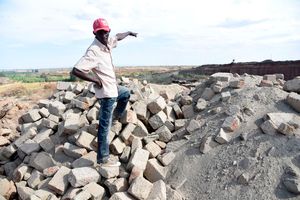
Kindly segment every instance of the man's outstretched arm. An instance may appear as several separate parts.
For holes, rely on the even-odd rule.
[[[71,73],[75,76],[83,80],[95,83],[97,86],[101,88],[102,86],[102,85],[101,81],[97,78],[89,74],[83,72],[79,70],[74,67],[75,68],[73,68]]]
[[[117,40],[119,41],[127,37],[128,36],[132,36],[137,37],[137,33],[129,31],[128,32],[120,33],[116,34]]]

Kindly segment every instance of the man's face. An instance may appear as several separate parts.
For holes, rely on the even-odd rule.
[[[102,44],[107,45],[110,32],[111,31],[100,30],[96,32],[96,37]]]

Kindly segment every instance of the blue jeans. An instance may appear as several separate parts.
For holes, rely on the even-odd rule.
[[[122,86],[118,86],[118,97],[109,98],[105,98],[99,99],[100,106],[99,115],[98,141],[97,157],[97,161],[98,163],[102,163],[106,161],[109,157],[109,139],[108,137],[111,126],[113,114],[113,110],[114,104],[117,100],[117,105],[114,114],[118,116],[116,117],[121,117],[124,113],[128,102],[130,97],[130,93],[128,89],[126,87]]]

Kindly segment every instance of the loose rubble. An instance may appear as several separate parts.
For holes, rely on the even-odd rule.
[[[20,117],[19,136],[13,140],[8,140],[9,130],[2,130],[0,137],[0,198],[11,199],[109,199],[113,200],[140,199],[152,200],[157,199],[222,199],[215,192],[213,197],[210,189],[205,187],[217,188],[222,186],[213,185],[205,186],[201,183],[216,181],[218,175],[221,182],[228,182],[223,188],[234,187],[232,181],[240,187],[248,187],[264,172],[257,172],[255,166],[259,163],[263,165],[264,156],[272,157],[276,148],[270,149],[265,156],[259,148],[253,153],[254,158],[216,162],[215,176],[200,174],[206,177],[197,178],[195,172],[202,169],[192,168],[192,163],[201,165],[205,169],[213,170],[207,166],[213,156],[220,156],[233,146],[246,145],[252,138],[254,132],[266,137],[281,138],[298,138],[300,134],[300,109],[299,78],[285,82],[282,74],[260,76],[231,74],[232,73],[215,73],[207,80],[172,97],[166,90],[157,92],[146,82],[141,83],[137,80],[133,80],[123,77],[120,83],[128,87],[132,94],[125,115],[118,121],[114,121],[109,136],[111,156],[123,164],[119,167],[106,168],[98,166],[96,162],[98,115],[100,106],[95,97],[93,84],[61,82],[57,83],[57,92],[49,99],[40,101],[38,105]],[[297,166],[286,168],[281,182],[288,192],[299,194],[300,175]],[[275,104],[279,110],[267,106]],[[227,179],[221,177],[231,177],[231,185]],[[279,112],[283,107],[285,112]],[[196,148],[194,153],[189,152]]]

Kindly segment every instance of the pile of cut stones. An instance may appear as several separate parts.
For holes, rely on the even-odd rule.
[[[168,172],[168,166],[176,156],[174,152],[166,148],[169,141],[173,140],[175,130],[179,130],[178,126],[183,127],[183,118],[191,115],[184,108],[186,107],[174,102],[166,90],[158,94],[145,82],[141,83],[137,80],[133,80],[123,77],[121,84],[127,85],[131,92],[130,102],[127,107],[125,115],[119,120],[113,121],[109,137],[111,157],[118,160],[122,163],[120,167],[106,167],[97,165],[96,161],[97,153],[97,139],[99,103],[95,97],[93,84],[83,83],[57,82],[57,91],[51,98],[39,101],[38,105],[21,117],[18,129],[20,136],[12,143],[0,149],[0,199],[45,199],[49,200],[60,199],[110,199],[114,200],[141,199],[183,199],[182,195],[164,182]]]
[[[219,106],[220,102],[225,105],[241,89],[245,87],[275,87],[290,92],[285,102],[300,113],[300,77],[285,82],[283,74],[266,75],[262,77],[245,74],[241,76],[237,74],[225,73],[215,73],[207,80],[194,88],[173,96],[167,91],[155,92],[146,81],[141,82],[122,77],[120,84],[127,86],[131,92],[130,102],[127,107],[125,115],[119,120],[113,121],[109,137],[111,157],[118,160],[123,164],[119,167],[103,167],[96,164],[97,139],[99,103],[95,97],[93,84],[81,83],[57,82],[57,92],[49,99],[40,101],[36,107],[21,117],[18,129],[20,137],[7,146],[0,148],[0,200],[17,198],[22,199],[107,199],[116,200],[139,199],[170,199],[179,200],[184,198],[177,188],[166,182],[167,178],[170,173],[169,166],[176,156],[176,151],[188,140],[194,135],[200,135],[200,153],[207,153],[217,146],[228,143],[237,136],[236,132],[244,121],[244,115],[255,115],[251,108],[241,108],[236,105],[228,105],[225,110]],[[268,113],[265,117],[261,128],[264,133],[271,134],[299,134],[299,129],[298,123],[299,117],[296,113]],[[216,114],[225,112],[224,118],[210,121],[206,114]],[[296,179],[289,179],[285,182],[295,191],[299,180],[298,175]],[[209,123],[217,123],[217,130],[217,134],[208,134],[204,131],[216,132],[210,129]]]

